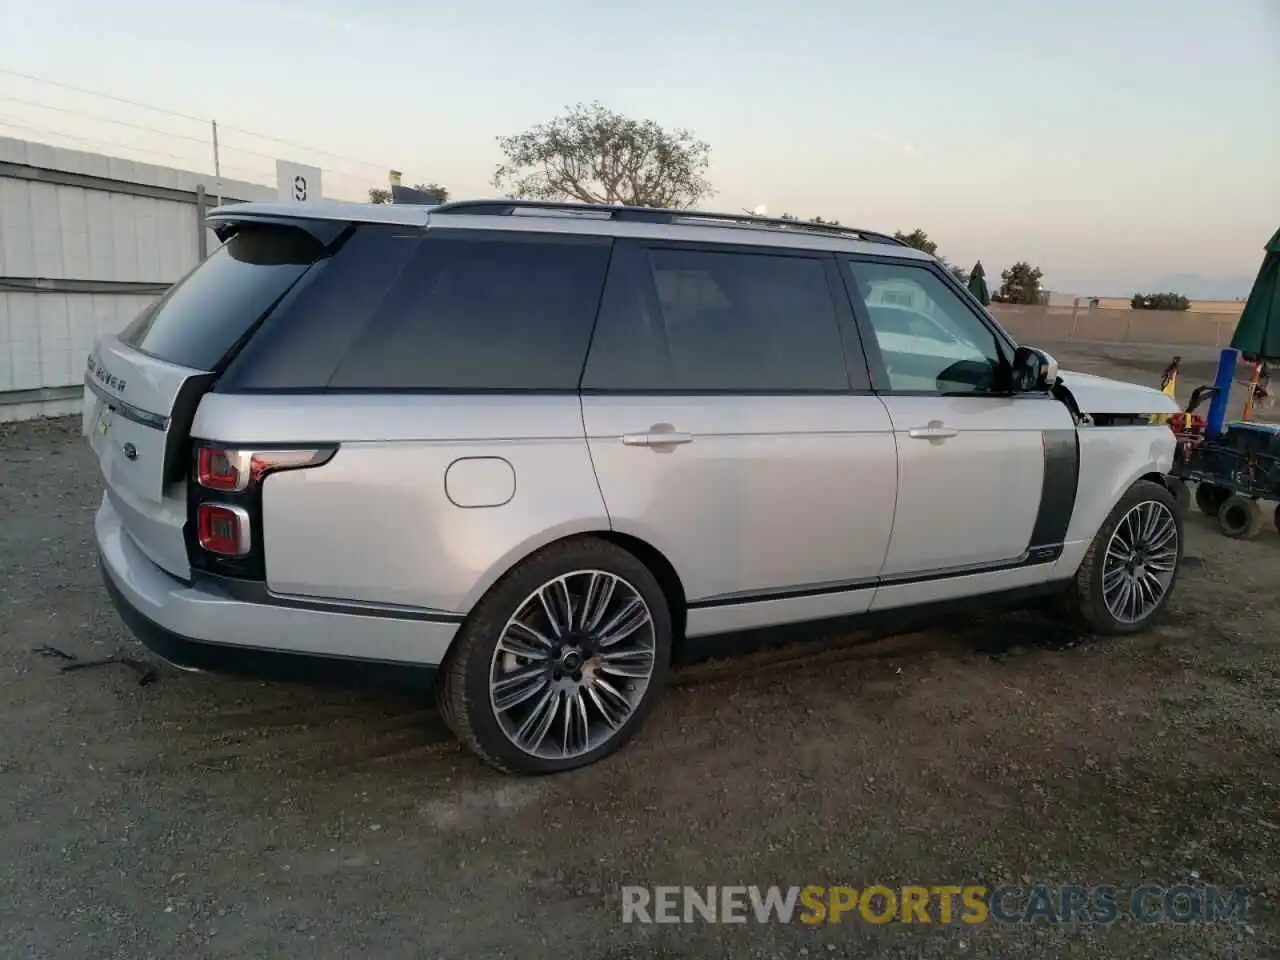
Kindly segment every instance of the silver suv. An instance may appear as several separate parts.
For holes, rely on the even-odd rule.
[[[1163,420],[1176,407],[1157,390],[1058,370],[1049,355],[1016,344],[938,261],[880,234],[832,226],[680,211],[475,200],[442,205],[238,204],[210,215],[223,246],[119,335],[102,338],[88,361],[84,428],[106,482],[95,530],[107,587],[125,622],[158,655],[184,668],[293,675],[322,667],[347,679],[433,685],[450,728],[486,761],[511,772],[555,772],[598,760],[632,736],[658,695],[673,658],[708,638],[788,627],[827,632],[865,614],[926,611],[951,602],[1056,593],[1088,629],[1116,634],[1144,628],[1171,595],[1182,552],[1181,518],[1165,483],[1176,439]]]

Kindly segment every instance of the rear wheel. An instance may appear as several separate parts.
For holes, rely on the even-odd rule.
[[[1217,515],[1220,531],[1226,536],[1237,539],[1252,539],[1260,532],[1265,522],[1263,511],[1259,503],[1255,500],[1237,494],[1229,497],[1221,506]]]
[[[1198,508],[1204,513],[1210,516],[1216,516],[1220,507],[1231,495],[1230,490],[1213,484],[1201,482],[1197,484],[1195,494],[1195,501]]]
[[[440,692],[442,716],[461,741],[488,763],[507,772],[533,774],[557,772],[591,764],[616,750],[637,731],[665,680],[671,651],[671,620],[665,597],[650,570],[631,553],[604,541],[584,538],[554,545],[513,567],[481,600],[463,628],[445,666]]]
[[[1148,626],[1172,594],[1183,552],[1182,520],[1174,496],[1161,484],[1141,480],[1133,485],[1114,507],[1096,535],[1068,591],[1068,607],[1077,620],[1097,634],[1121,634],[1136,632]]]

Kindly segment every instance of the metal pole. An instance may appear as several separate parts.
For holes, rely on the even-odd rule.
[[[1245,422],[1251,421],[1255,395],[1260,379],[1262,365],[1260,360],[1256,360],[1254,364],[1253,370],[1241,418]]]
[[[208,230],[205,220],[207,209],[207,194],[203,184],[198,184],[196,191],[197,235],[197,251],[199,261],[204,261],[208,255]]]
[[[212,140],[217,202],[218,207],[222,205],[222,187],[220,177],[220,158],[217,127],[216,120],[211,121],[212,129]]]

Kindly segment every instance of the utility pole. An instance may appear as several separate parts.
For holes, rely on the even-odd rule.
[[[212,129],[212,139],[216,194],[218,207],[222,205],[222,186],[220,176],[220,158],[217,127],[216,120],[211,121]]]

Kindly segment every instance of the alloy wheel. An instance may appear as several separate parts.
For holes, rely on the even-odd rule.
[[[636,587],[620,576],[602,570],[579,570],[555,577],[528,595],[502,629],[490,665],[489,694],[492,711],[509,742],[524,753],[548,760],[569,760],[597,750],[619,732],[641,703],[652,679],[655,663],[654,621],[649,607]]]
[[[1175,577],[1179,544],[1177,523],[1170,509],[1160,501],[1148,500],[1131,507],[1118,523],[1108,542],[1103,563],[1102,590],[1107,609],[1116,620],[1128,624],[1141,622],[1151,615],[1165,597]]]

